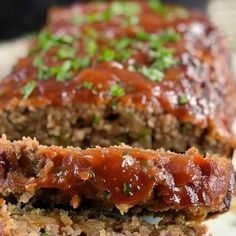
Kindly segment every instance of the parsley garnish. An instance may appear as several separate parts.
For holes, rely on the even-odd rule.
[[[132,40],[130,38],[124,37],[126,38],[123,38],[119,40],[118,39],[115,43],[116,48],[119,50],[125,49],[126,48],[132,44]]]
[[[126,183],[126,181],[123,185],[123,193],[127,196],[132,196],[131,187],[132,187],[130,183]]]
[[[74,59],[72,62],[72,68],[77,71],[78,70],[88,67],[90,64],[90,58],[88,57],[84,57],[82,58]]]
[[[124,21],[128,21],[132,24],[137,24],[138,22],[137,16],[135,19],[134,17],[138,14],[139,14],[141,9],[140,8],[139,4],[130,2],[123,2],[115,1],[103,12],[100,13],[96,13],[88,15],[76,16],[72,17],[72,21],[71,19],[72,24],[78,25],[83,24],[92,24],[97,22],[108,21],[112,20],[114,17],[120,15],[120,16],[124,16]]]
[[[104,200],[109,200],[111,195],[109,191],[104,191],[102,194]]]
[[[90,82],[86,81],[84,81],[81,87],[89,90],[92,90],[93,86],[94,85]]]
[[[103,50],[99,58],[100,61],[113,61],[115,59],[116,55],[115,51],[109,48],[107,48]]]
[[[36,87],[36,83],[35,81],[31,81],[29,82],[21,89],[21,93],[23,97],[24,100],[28,98],[32,93]]]
[[[72,44],[74,41],[75,40],[73,36],[71,35],[67,35],[57,36],[52,34],[48,32],[43,32],[45,31],[41,32],[38,38],[39,40],[39,48],[45,51],[49,50],[50,48],[59,44]]]
[[[72,67],[72,61],[70,60],[65,61],[61,66],[55,66],[50,68],[50,74],[51,76],[55,76],[56,77],[56,81],[64,83],[62,82],[65,82],[67,80],[72,79],[72,73],[70,71]]]
[[[73,48],[60,48],[57,53],[58,58],[61,59],[65,59],[74,58],[76,54],[76,50]]]
[[[87,51],[90,56],[94,56],[94,55],[96,52],[98,48],[96,42],[97,41],[92,40],[88,40],[86,47],[87,45]]]
[[[184,105],[188,103],[188,99],[186,95],[182,94],[183,95],[179,95],[178,98],[178,104],[182,106],[183,105]]]
[[[93,124],[98,125],[101,123],[101,119],[95,114],[94,113],[92,118]]]
[[[125,95],[125,92],[123,88],[117,85],[112,85],[110,88],[110,95],[113,97],[121,97],[121,96]]]
[[[168,14],[169,11],[167,7],[163,4],[162,4],[160,0],[148,0],[149,7],[156,12],[164,15]]]
[[[153,68],[144,66],[138,71],[141,73],[149,79],[149,80],[154,81],[162,82],[164,78],[164,73],[161,71],[155,68]]]
[[[42,233],[39,235],[44,236],[48,236],[50,235],[46,233]]]

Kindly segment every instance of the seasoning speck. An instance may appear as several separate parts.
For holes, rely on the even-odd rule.
[[[31,81],[29,82],[22,88],[21,93],[23,97],[24,100],[28,98],[32,93],[36,87],[36,83],[35,81]]]

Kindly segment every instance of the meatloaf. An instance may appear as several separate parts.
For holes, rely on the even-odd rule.
[[[197,147],[201,153],[215,153],[231,156],[236,141],[231,128],[235,114],[235,87],[232,81],[229,54],[217,30],[202,13],[184,9],[180,7],[163,5],[158,1],[150,0],[148,1],[129,1],[99,2],[83,4],[76,4],[70,7],[51,11],[47,25],[34,40],[27,57],[20,59],[7,77],[0,81],[0,132],[8,135],[9,139],[19,139],[23,136],[37,137],[42,144],[71,145],[84,147],[117,145],[123,142],[132,146],[156,149],[162,147],[171,151],[184,152],[191,146]]]

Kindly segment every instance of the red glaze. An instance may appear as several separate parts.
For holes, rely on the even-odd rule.
[[[21,98],[21,89],[28,81],[37,80],[37,87],[28,99],[29,104],[36,106],[42,106],[46,104],[53,106],[60,106],[64,104],[88,103],[109,105],[113,100],[109,93],[109,87],[113,84],[119,83],[125,90],[125,95],[117,98],[116,102],[129,106],[133,106],[137,109],[171,113],[183,122],[188,122],[207,129],[217,137],[223,137],[227,139],[233,139],[231,128],[235,110],[234,99],[235,101],[234,86],[232,82],[228,52],[225,48],[219,33],[204,16],[189,10],[189,16],[182,18],[175,15],[176,7],[169,7],[173,14],[173,20],[169,19],[163,15],[154,13],[144,1],[140,3],[141,9],[139,26],[149,33],[160,32],[168,28],[174,28],[182,37],[181,42],[169,43],[168,47],[176,49],[175,55],[179,60],[178,64],[165,71],[165,77],[163,82],[152,82],[140,74],[128,71],[127,66],[128,61],[133,60],[140,66],[147,65],[147,55],[141,50],[136,53],[125,63],[109,62],[97,64],[74,74],[73,79],[63,83],[56,82],[54,77],[44,81],[37,79],[37,69],[32,66],[34,55],[19,60],[11,75],[0,82],[0,90],[2,94],[0,104],[2,108],[6,107],[13,98]],[[123,17],[116,17],[110,22],[101,22],[90,24],[74,25],[70,22],[73,15],[88,14],[106,9],[107,4],[93,5],[74,5],[69,9],[52,11],[47,29],[55,35],[72,34],[85,31],[88,27],[94,29],[101,35],[98,44],[100,49],[106,46],[107,42],[114,38],[121,38],[125,36],[134,37],[135,27],[122,27],[120,23]],[[96,89],[96,94],[86,89],[77,89],[85,80],[92,83]],[[44,59],[46,65],[56,64],[52,61],[56,49],[52,49],[46,55]],[[187,95],[188,103],[184,105],[178,105],[178,97],[183,94]],[[81,57],[85,54],[83,45],[79,39],[77,54]]]
[[[210,212],[224,211],[228,208],[232,194],[234,179],[234,172],[230,160],[223,158],[204,157],[199,154],[196,149],[191,149],[184,154],[178,154],[169,152],[153,151],[147,151],[126,146],[81,150],[69,148],[65,149],[54,147],[38,146],[37,142],[28,139],[23,141],[18,141],[13,144],[8,141],[0,140],[0,189],[2,193],[6,190],[20,192],[31,192],[36,190],[48,188],[53,189],[58,189],[63,193],[67,194],[73,199],[79,199],[82,195],[89,199],[97,200],[99,199],[104,202],[109,202],[114,205],[123,212],[134,206],[142,205],[153,211],[173,209],[205,209]],[[104,198],[104,192],[109,193],[109,197]]]

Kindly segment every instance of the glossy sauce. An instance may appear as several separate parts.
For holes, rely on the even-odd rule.
[[[54,147],[41,147],[34,155],[34,164],[30,164],[30,156],[22,153],[18,160],[13,156],[17,155],[13,149],[5,160],[1,150],[1,176],[4,172],[5,180],[1,177],[0,188],[3,193],[5,189],[18,192],[32,192],[41,189],[49,188],[58,189],[69,196],[73,199],[77,199],[78,204],[71,204],[75,207],[79,206],[79,199],[83,196],[88,199],[97,200],[114,204],[122,213],[134,206],[141,205],[145,206],[153,211],[158,211],[162,209],[190,209],[196,207],[201,208],[214,212],[227,210],[232,195],[234,176],[233,168],[230,160],[223,158],[216,159],[208,157],[204,158],[194,149],[191,149],[184,154],[178,154],[167,152],[151,151],[147,151],[126,147],[94,148],[81,151],[74,149],[65,149]],[[32,174],[40,166],[36,175]],[[7,161],[8,169],[3,165]]]

